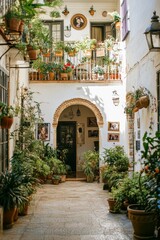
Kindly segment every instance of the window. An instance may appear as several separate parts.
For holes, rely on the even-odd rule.
[[[158,112],[157,116],[158,116],[157,122],[158,126],[157,127],[158,131],[160,131],[160,72],[158,72],[157,77],[157,100],[158,108]]]
[[[123,0],[122,4],[121,5],[122,19],[122,41],[125,40],[125,39],[127,36],[129,32],[128,15],[127,0]]]
[[[59,41],[63,41],[64,37],[63,32],[64,32],[63,30],[64,26],[63,21],[45,21],[44,23],[47,27],[48,25],[48,27],[50,31],[50,35],[54,42]]]
[[[0,172],[5,171],[8,167],[8,130],[6,129],[0,129]],[[8,77],[2,69],[0,67],[0,101],[6,103],[8,102]]]
[[[116,34],[115,29],[112,29],[111,27],[111,23],[97,22],[91,22],[91,38],[93,38],[97,39],[98,42],[102,42],[106,39],[111,35],[116,38]]]

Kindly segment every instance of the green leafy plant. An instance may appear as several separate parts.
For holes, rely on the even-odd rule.
[[[126,96],[126,107],[124,108],[124,112],[127,114],[132,114],[134,110],[136,107],[137,101],[143,96],[148,96],[147,92],[146,94],[146,89],[142,87],[138,88],[136,90],[128,92]]]
[[[105,72],[102,66],[95,65],[97,66],[93,67],[92,72],[100,75],[103,75]]]
[[[85,152],[84,151],[84,155],[83,153],[84,160],[82,164],[82,168],[86,176],[95,177],[96,174],[98,174],[99,168],[99,153],[95,151],[89,150]]]
[[[24,203],[23,202],[27,201],[25,190],[22,183],[23,177],[22,175],[16,174],[15,173],[6,171],[5,173],[1,173],[0,178],[0,205],[3,206],[4,210],[9,210],[17,206],[19,206]]]
[[[9,105],[5,104],[7,103],[0,102],[0,120],[2,117],[6,117],[6,116],[11,118],[17,115],[18,113],[18,108],[14,108],[13,106]]]
[[[129,160],[125,152],[123,147],[121,146],[116,146],[108,149],[104,149],[103,158],[105,163],[106,163],[110,166],[114,167],[116,170],[121,172],[122,171],[127,171],[129,166]]]
[[[160,219],[160,160],[160,132],[157,131],[154,137],[150,136],[146,131],[143,137],[143,150],[141,151],[142,155],[142,162],[144,166],[141,172],[141,176],[144,172],[145,173],[147,177],[147,181],[145,184],[149,191],[149,193],[147,197],[148,198],[143,200],[146,202],[147,200],[147,205],[146,210],[149,211],[154,211],[156,212],[159,219]],[[140,180],[140,189],[142,188],[143,182],[142,184]]]
[[[139,186],[139,173],[134,173],[131,177],[127,176],[124,178],[123,178],[118,187],[119,188],[112,188],[111,193],[112,193],[112,197],[116,200],[116,208],[120,211],[124,204],[128,205],[131,204],[138,204],[142,205],[144,204],[143,200],[147,197],[149,192],[144,185],[143,185],[142,190],[143,191],[140,191]],[[145,176],[143,176],[141,180],[143,184],[147,181],[145,180],[147,180]]]

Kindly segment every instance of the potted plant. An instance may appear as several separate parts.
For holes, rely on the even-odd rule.
[[[131,114],[135,112],[139,111],[139,109],[141,109],[145,107],[145,108],[148,107],[149,103],[150,102],[149,97],[144,88],[143,87],[139,87],[141,88],[138,88],[134,91],[133,92],[131,91],[126,94],[126,108],[125,106],[124,110],[126,114]]]
[[[12,126],[13,122],[13,116],[17,115],[16,114],[16,109],[13,108],[13,106],[10,106],[5,103],[1,102],[0,103],[0,122],[1,128],[5,128],[8,129]],[[18,112],[18,109],[17,110]]]
[[[60,64],[59,67],[60,76],[62,80],[67,80],[72,78],[72,77],[74,66],[71,61],[67,59],[67,62],[63,64]]]
[[[141,151],[142,155],[141,158],[143,166],[140,176],[139,181],[139,187],[140,193],[142,190],[142,184],[148,189],[149,193],[146,198],[143,199],[143,203],[140,205],[128,205],[128,216],[132,223],[134,230],[134,235],[139,239],[143,239],[144,237],[148,239],[152,239],[156,236],[154,235],[156,226],[159,231],[160,221],[160,193],[160,188],[159,190],[160,182],[160,166],[159,162],[160,154],[160,132],[156,132],[154,137],[150,136],[146,131],[143,137],[143,150]],[[141,181],[141,177],[144,173],[147,177],[147,181],[143,184]]]
[[[52,182],[54,185],[58,185],[60,182],[60,178],[61,180],[60,175],[53,175],[52,178]]]
[[[88,37],[87,37],[83,39],[83,41],[78,42],[77,47],[78,45],[78,48],[84,52],[85,57],[91,57],[92,51],[93,50],[96,48],[97,44],[97,40],[95,39],[91,39]]]
[[[78,47],[78,43],[76,42],[67,42],[65,45],[64,49],[66,53],[67,52],[69,56],[70,57],[74,57],[78,52],[79,51]]]
[[[112,195],[112,196],[116,201],[115,208],[120,211],[123,209],[125,209],[126,210],[128,205],[133,204],[142,204],[144,198],[146,198],[148,194],[148,191],[143,185],[142,190],[143,191],[139,191],[139,173],[133,173],[132,176],[128,176],[128,175],[120,181],[118,188],[113,187],[111,191]],[[145,184],[146,178],[144,175],[141,180],[143,184],[144,182]]]
[[[113,28],[119,29],[120,27],[120,23],[121,19],[120,14],[116,11],[112,11],[114,12],[109,13],[113,18],[113,23],[111,25],[112,29]]]
[[[4,17],[5,17],[5,21],[7,30],[12,32],[13,31],[19,32],[20,30],[20,26],[22,21],[21,20],[21,16],[17,9],[15,7],[13,8],[6,13]]]
[[[93,182],[93,181],[95,177],[95,176],[99,174],[98,172],[99,168],[99,153],[96,151],[89,150],[85,152],[84,152],[83,156],[84,158],[83,165],[82,163],[82,168],[86,176],[87,180],[87,182]]]
[[[62,57],[63,56],[63,52],[65,47],[64,42],[60,41],[56,41],[58,42],[54,42],[53,45],[54,53],[56,57]]]
[[[107,149],[107,148],[104,149],[103,156],[104,162],[109,166],[113,167],[119,172],[124,172],[128,171],[129,163],[129,159],[124,150],[124,147],[122,146],[118,146],[118,145],[114,147],[112,147]]]
[[[23,187],[22,181],[23,177],[22,175],[18,175],[12,172],[10,172],[6,171],[5,173],[1,173],[0,178],[0,205],[3,206],[4,213],[3,216],[3,221],[4,229],[7,229],[12,227],[14,222],[14,215],[17,207],[18,207],[22,204],[27,201],[26,195],[25,194],[25,190]]]
[[[92,76],[93,80],[98,80],[96,79],[100,80],[104,79],[104,74],[105,72],[103,67],[98,65],[97,64],[94,68],[93,66],[92,72],[93,72]]]
[[[39,58],[35,60],[34,60],[32,65],[33,69],[37,70],[39,74],[39,80],[43,80],[47,78],[46,77],[50,69],[50,66],[47,64],[49,63],[47,63],[41,60],[43,59]],[[49,66],[49,68],[47,67]]]

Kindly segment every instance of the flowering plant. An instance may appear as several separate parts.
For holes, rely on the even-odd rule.
[[[71,72],[74,68],[74,66],[70,60],[67,60],[67,63],[61,65],[60,68],[60,72],[63,73],[67,73]]]

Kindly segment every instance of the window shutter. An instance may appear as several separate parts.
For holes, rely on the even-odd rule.
[[[124,41],[127,36],[129,32],[128,21],[128,11],[127,4],[127,0],[123,0],[122,4],[121,5],[122,19],[122,41]]]

